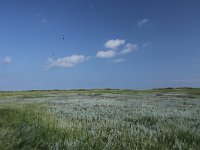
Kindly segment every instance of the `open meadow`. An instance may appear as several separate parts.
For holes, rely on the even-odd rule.
[[[112,89],[74,90],[30,91],[18,92],[0,92],[0,150],[16,150],[20,149],[25,150],[39,149],[43,150],[84,149],[111,150],[124,149],[122,150],[141,149],[163,150],[171,149],[184,150],[193,149],[195,150],[200,149],[200,89],[181,88],[173,89],[166,89],[142,90],[110,90]]]

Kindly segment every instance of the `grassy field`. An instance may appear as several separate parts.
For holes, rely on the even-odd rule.
[[[39,149],[43,150],[84,149],[114,150],[121,149],[125,150],[134,149],[140,150],[141,149],[163,150],[171,149],[186,150],[191,149],[200,150],[200,89],[182,88],[167,88],[165,89],[141,90],[98,89],[84,90],[85,89],[73,90],[34,91],[16,92],[0,92],[0,150],[16,150],[20,149],[25,150]]]

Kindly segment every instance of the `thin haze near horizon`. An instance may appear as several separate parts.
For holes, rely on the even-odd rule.
[[[114,88],[143,89],[163,87],[199,87],[200,81],[200,1],[196,0],[177,0],[173,1],[151,0],[80,0],[20,0],[16,1],[8,0],[1,0],[0,9],[0,90],[20,90],[43,89],[62,89],[85,88]]]

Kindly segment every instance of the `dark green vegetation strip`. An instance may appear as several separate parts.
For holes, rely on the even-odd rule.
[[[184,93],[186,97],[191,98],[200,98],[200,88],[157,88],[159,89],[144,90],[140,90],[122,89],[81,89],[63,90],[42,90],[24,91],[13,92],[5,91],[0,91],[0,98],[3,98],[9,96],[17,96],[21,98],[34,98],[47,97],[51,94],[67,94],[72,93],[88,95],[93,94],[106,94],[104,93],[111,94],[123,94],[127,95],[144,94],[156,94],[160,95],[168,93]]]

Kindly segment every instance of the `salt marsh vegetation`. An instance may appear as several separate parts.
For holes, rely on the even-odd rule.
[[[200,149],[200,89],[194,89],[182,88],[180,89],[158,89],[141,91],[129,90],[113,90],[109,89],[101,90],[96,89],[92,90],[71,90],[61,91],[57,90],[51,91],[38,91],[16,92],[0,92],[0,149],[5,150],[30,149],[50,149],[54,150],[67,149],[106,149],[110,150],[123,149],[177,149]]]

